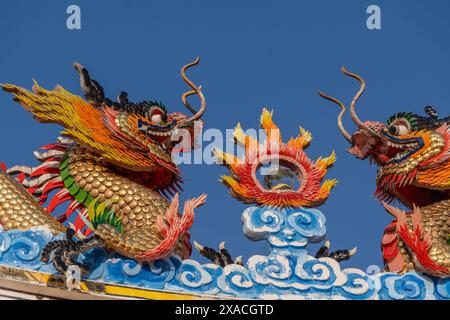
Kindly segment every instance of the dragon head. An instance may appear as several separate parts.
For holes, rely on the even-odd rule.
[[[14,85],[2,84],[3,90],[14,93],[14,100],[20,103],[26,110],[31,112],[37,121],[45,123],[57,123],[63,127],[62,135],[68,137],[87,149],[99,155],[99,160],[109,163],[132,179],[157,189],[164,189],[169,188],[181,181],[178,168],[172,160],[172,153],[177,152],[187,152],[193,148],[196,137],[202,124],[200,119],[206,110],[206,102],[200,86],[196,86],[185,74],[187,69],[199,63],[199,57],[191,63],[184,66],[181,70],[181,75],[184,81],[190,86],[191,90],[182,95],[182,102],[193,115],[188,116],[179,112],[169,113],[162,102],[152,101],[144,101],[137,103],[129,102],[127,92],[121,92],[116,101],[106,98],[102,86],[96,81],[90,78],[88,70],[78,63],[74,63],[74,67],[80,75],[80,83],[85,99],[70,93],[58,85],[52,92],[39,87],[35,82],[32,92]],[[188,97],[196,94],[200,99],[201,105],[198,112],[186,101]]]
[[[350,110],[351,118],[359,129],[352,135],[343,127],[342,118],[346,111],[345,105],[337,99],[318,92],[322,97],[339,105],[342,110],[338,117],[338,127],[343,136],[352,146],[347,150],[359,159],[367,159],[379,166],[377,177],[377,186],[376,197],[382,201],[390,202],[396,199],[412,209],[413,205],[422,206],[450,198],[450,117],[439,119],[436,111],[428,105],[425,109],[427,116],[422,116],[408,112],[398,113],[390,117],[386,123],[371,121],[361,121],[357,115],[355,109],[358,100],[365,90],[365,82],[361,77],[342,68],[343,73],[358,80],[360,84],[360,89],[351,103]]]

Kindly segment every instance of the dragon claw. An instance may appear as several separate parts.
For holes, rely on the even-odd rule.
[[[195,248],[200,252],[204,250],[204,247],[196,241],[194,239],[193,243]]]
[[[215,249],[203,246],[194,240],[194,246],[200,254],[209,260],[218,265],[224,268],[226,265],[233,264],[243,265],[243,260],[242,256],[238,256],[237,258],[233,260],[229,252],[225,246],[225,241],[222,241],[219,245],[219,251],[216,251]]]
[[[349,251],[349,255],[350,257],[356,254],[357,250],[357,247],[356,246],[350,250]]]
[[[68,229],[66,233],[66,240],[57,240],[49,242],[44,248],[41,255],[41,261],[45,263],[51,262],[56,270],[65,275],[70,266],[77,266],[84,273],[88,270],[88,266],[77,262],[75,256],[92,248],[101,246],[103,244],[97,236],[79,241],[73,240],[74,232],[72,229]]]
[[[333,259],[339,262],[347,260],[357,252],[357,247],[355,247],[349,250],[343,249],[345,250],[335,250],[337,251],[330,252],[331,242],[327,239],[324,244],[317,252],[315,256],[315,258],[320,259],[318,258],[328,257]]]

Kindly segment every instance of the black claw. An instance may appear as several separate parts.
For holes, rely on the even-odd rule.
[[[51,254],[55,249],[59,247],[59,241],[55,241],[48,243],[44,248],[41,255],[41,261],[46,263],[49,262],[50,256]]]
[[[203,247],[203,248],[200,252],[204,257],[218,265],[223,266],[221,267],[225,266],[225,262],[221,254],[214,249],[212,248],[207,247]]]
[[[226,263],[223,256],[220,253],[216,252],[216,259],[214,261],[216,264],[222,267],[225,267],[226,265]]]
[[[330,253],[329,252],[329,248],[326,246],[322,246],[317,252],[315,256],[316,259],[324,257],[329,257]]]
[[[346,261],[344,260],[349,260],[350,256],[350,254],[349,250],[338,250],[334,252],[333,251],[330,255],[330,259],[331,258],[337,261],[337,262]]]
[[[65,274],[68,268],[63,259],[63,248],[59,248],[54,251],[54,253],[53,264],[56,270],[61,273],[64,274]]]
[[[233,260],[228,250],[224,248],[222,248],[221,250],[220,248],[220,253],[223,258],[224,258],[224,262],[227,264],[233,264]]]
[[[236,262],[237,265],[244,266],[244,263],[240,261]]]
[[[66,233],[67,240],[58,240],[48,243],[43,250],[41,256],[41,261],[47,263],[51,260],[56,270],[64,275],[70,265],[75,265],[84,270],[90,269],[87,265],[81,264],[76,261],[76,256],[81,253],[95,247],[101,246],[102,244],[101,240],[96,236],[79,241],[75,241],[73,239],[75,232],[69,229]]]
[[[73,229],[69,228],[66,231],[66,239],[69,241],[73,241],[73,238],[75,234],[75,231]]]
[[[349,250],[337,250],[333,252],[330,252],[329,247],[330,246],[329,241],[326,245],[321,247],[317,252],[315,256],[315,258],[329,257],[339,262],[347,260],[349,260],[352,255],[355,251],[354,250],[356,250],[356,248],[353,250],[352,249],[353,253]]]
[[[224,267],[227,265],[235,263],[232,258],[228,250],[222,245],[220,246],[219,251],[216,251],[215,249],[207,247],[199,246],[195,245],[200,254],[217,265]],[[242,262],[235,262],[238,264],[243,266]]]

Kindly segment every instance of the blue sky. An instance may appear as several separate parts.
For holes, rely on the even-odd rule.
[[[443,117],[449,114],[450,44],[448,40],[450,3],[446,1],[363,1],[205,1],[29,1],[19,0],[0,4],[0,26],[2,33],[0,56],[0,81],[30,87],[34,77],[47,89],[59,83],[73,93],[81,94],[77,76],[71,66],[72,61],[78,61],[88,67],[93,77],[102,83],[108,96],[114,97],[122,90],[128,90],[131,100],[154,99],[163,101],[171,111],[184,111],[179,96],[187,89],[179,77],[179,68],[198,55],[202,57],[201,65],[191,72],[192,78],[203,85],[208,107],[204,119],[208,128],[231,129],[239,120],[245,128],[256,128],[262,107],[274,108],[274,118],[286,138],[297,134],[300,125],[313,132],[314,140],[307,154],[313,158],[336,151],[338,160],[327,176],[340,180],[327,203],[320,208],[327,216],[328,237],[336,248],[349,248],[357,244],[360,252],[344,265],[364,268],[372,264],[381,265],[380,240],[384,229],[391,219],[373,197],[376,169],[346,153],[347,144],[336,128],[337,108],[317,96],[318,88],[349,103],[358,87],[357,83],[341,74],[338,69],[343,66],[362,75],[367,80],[367,91],[359,103],[360,118],[384,121],[394,112],[409,111],[421,113],[425,105],[435,105]],[[246,207],[229,196],[226,189],[216,179],[227,170],[221,166],[183,165],[185,198],[208,192],[208,203],[199,210],[192,231],[193,238],[206,245],[215,246],[224,239],[233,255],[267,253],[267,244],[252,242],[243,237],[240,216]],[[32,151],[40,146],[55,141],[60,127],[37,123],[5,93],[0,93],[0,159],[8,165],[34,163]],[[70,31],[66,27],[66,7],[71,4],[80,5],[82,14],[82,29]],[[382,30],[366,29],[366,8],[371,4],[380,5],[382,12]],[[346,118],[346,127],[354,129]]]

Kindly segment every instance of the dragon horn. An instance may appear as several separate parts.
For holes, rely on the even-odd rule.
[[[357,102],[364,92],[366,87],[366,85],[364,79],[360,76],[354,73],[350,72],[344,67],[342,67],[341,70],[344,74],[357,80],[360,84],[360,88],[354,97],[351,103],[350,108],[350,114],[353,121],[360,129],[364,129],[370,132],[372,135],[379,136],[378,134],[368,127],[361,121],[357,115],[355,110]]]
[[[185,74],[186,70],[193,66],[197,65],[201,61],[198,56],[194,61],[184,66],[181,70],[181,76],[183,79],[193,90],[186,92],[182,95],[181,99],[186,108],[193,113],[192,117],[182,122],[185,123],[193,122],[201,118],[204,113],[206,109],[206,100],[201,90],[202,90],[201,86],[196,86]],[[187,101],[187,97],[195,94],[196,94],[200,97],[201,105],[199,111],[195,111],[195,110]]]
[[[350,108],[350,114],[353,121],[358,127],[358,128],[367,130],[370,133],[375,136],[379,136],[377,133],[368,127],[361,121],[357,115],[355,110],[357,102],[364,92],[366,87],[365,81],[358,75],[347,71],[345,67],[342,67],[341,70],[344,74],[357,80],[360,84],[360,88],[354,97],[351,103]],[[338,117],[338,127],[341,133],[348,142],[353,143],[351,136],[348,132],[343,125],[342,119],[346,111],[345,105],[339,100],[335,98],[329,96],[318,90],[318,94],[323,98],[333,102],[340,106],[342,110]]]
[[[360,84],[360,88],[359,90],[354,97],[351,103],[350,108],[350,114],[352,119],[356,125],[360,128],[365,128],[364,124],[363,123],[359,118],[356,113],[355,108],[358,101],[362,94],[364,93],[366,85],[364,80],[358,75],[347,71],[345,67],[342,67],[341,70],[344,74],[357,80]]]
[[[327,95],[320,91],[318,91],[318,94],[323,98],[333,102],[339,105],[342,110],[338,116],[338,126],[339,130],[344,137],[348,142],[352,143],[352,139],[351,136],[345,128],[343,124],[342,119],[346,111],[346,107],[345,106],[342,102],[337,99]]]

